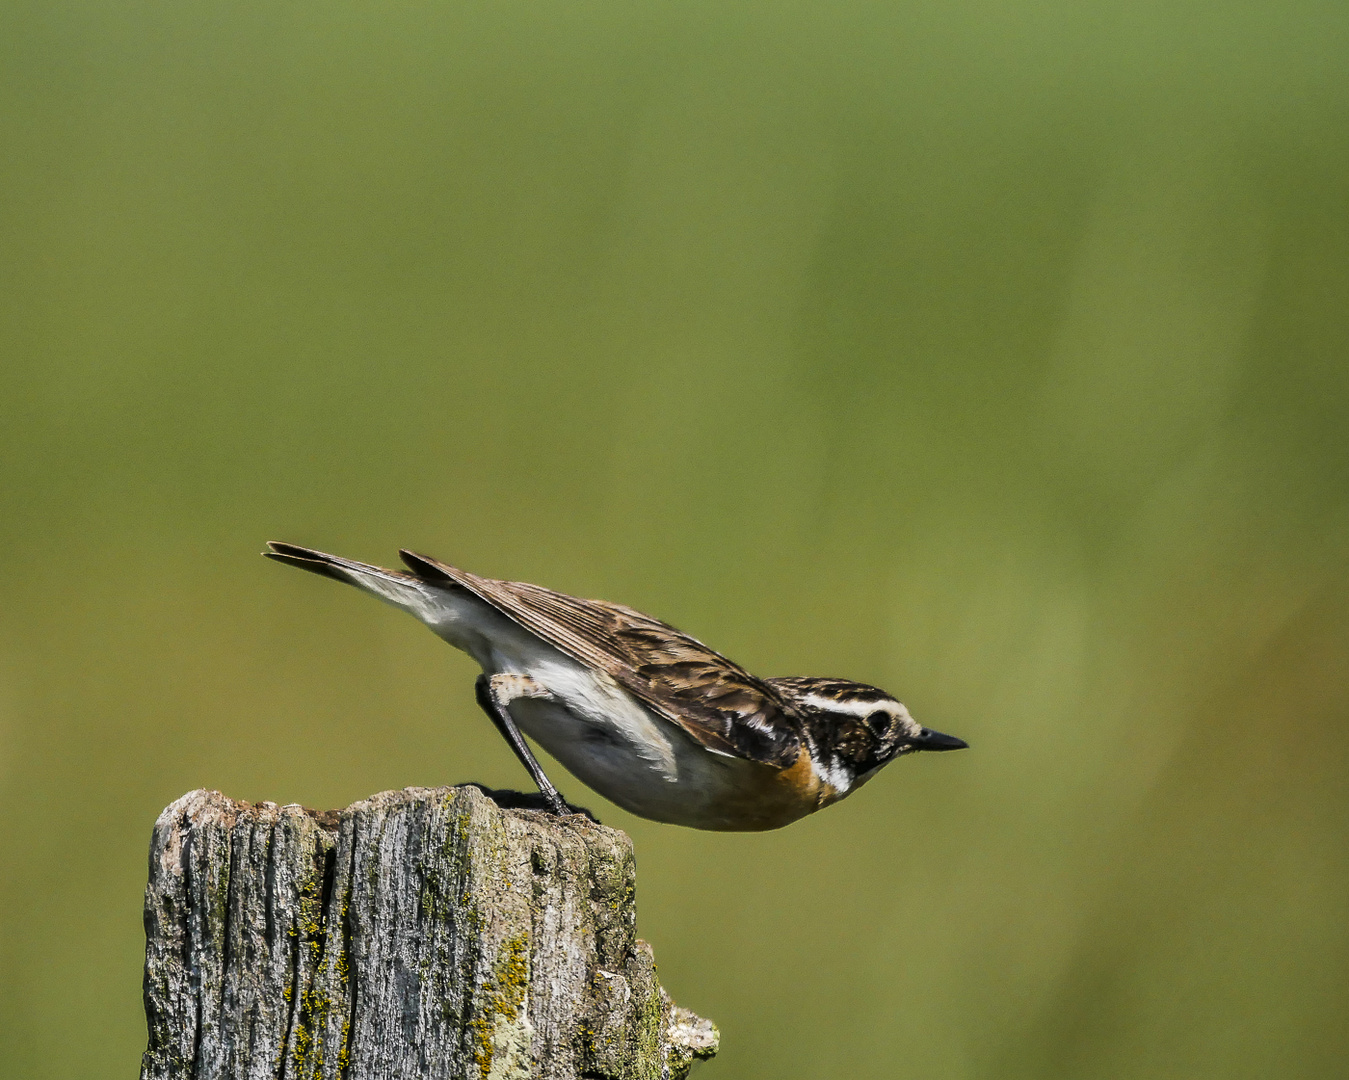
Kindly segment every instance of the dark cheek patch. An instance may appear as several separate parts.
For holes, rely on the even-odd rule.
[[[833,748],[838,756],[859,766],[869,757],[875,741],[868,731],[859,725],[855,726],[851,725],[840,730],[836,735]]]

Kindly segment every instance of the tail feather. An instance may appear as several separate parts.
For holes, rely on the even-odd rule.
[[[428,583],[413,575],[402,571],[391,570],[343,558],[300,546],[281,542],[269,541],[267,545],[270,550],[262,553],[265,557],[352,585],[372,594],[389,603],[424,618],[428,613]]]
[[[307,551],[307,549],[297,549],[292,546],[275,542],[268,542],[272,550],[262,553],[265,557],[340,581],[347,582],[347,578],[332,563],[305,555],[293,554],[294,551]]]

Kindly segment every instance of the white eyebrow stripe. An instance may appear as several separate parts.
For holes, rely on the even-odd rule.
[[[905,706],[901,703],[892,699],[868,701],[864,700],[840,701],[817,694],[809,694],[802,699],[806,705],[823,711],[854,716],[861,720],[880,710],[898,720],[909,737],[916,737],[923,729],[912,717]]]
[[[801,699],[810,707],[833,713],[843,713],[861,718],[865,718],[877,711],[883,711],[892,716],[898,716],[904,707],[893,701],[869,701],[861,700],[843,701],[816,694],[810,694]]]

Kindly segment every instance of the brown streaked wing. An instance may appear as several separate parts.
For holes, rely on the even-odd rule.
[[[448,580],[474,593],[534,634],[575,659],[603,671],[656,712],[709,749],[781,768],[795,761],[800,747],[800,719],[774,689],[690,636],[661,621],[622,605],[572,597],[532,584],[481,577],[418,554],[400,552],[408,566],[429,581]]]

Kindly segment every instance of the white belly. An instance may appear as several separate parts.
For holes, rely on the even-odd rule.
[[[532,737],[580,781],[619,806],[642,817],[672,823],[717,828],[718,808],[737,791],[735,775],[745,763],[712,754],[663,720],[646,714],[649,725],[671,729],[661,735],[658,755],[650,741],[634,739],[625,725],[597,723],[590,719],[579,719],[571,708],[549,701],[522,699],[514,703],[511,710],[522,730]]]

